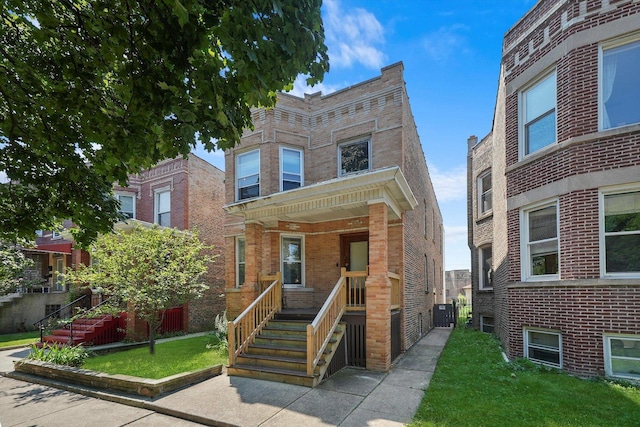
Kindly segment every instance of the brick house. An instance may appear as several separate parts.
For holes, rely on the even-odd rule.
[[[509,358],[523,357],[582,376],[606,376],[640,379],[640,152],[640,80],[640,3],[636,1],[575,1],[541,0],[505,34],[493,131],[478,144],[476,137],[469,138],[469,244],[472,251],[474,322],[483,330],[493,329],[500,338]],[[491,191],[491,203],[487,205],[487,190]]]
[[[328,95],[317,93],[302,98],[279,93],[277,105],[271,110],[258,109],[253,112],[254,130],[245,131],[240,145],[226,152],[226,252],[227,310],[231,319],[253,303],[263,289],[258,276],[280,273],[283,288],[282,303],[284,311],[310,311],[315,315],[327,302],[342,279],[347,276],[345,317],[361,315],[364,357],[362,366],[373,370],[388,371],[395,354],[408,348],[432,328],[432,305],[443,302],[443,225],[405,88],[402,62],[382,69],[381,76]]]
[[[212,255],[217,257],[205,274],[204,279],[209,288],[201,298],[190,302],[185,308],[188,313],[188,330],[193,332],[213,329],[214,317],[225,310],[224,287],[224,240],[223,236],[224,172],[192,153],[186,158],[179,157],[160,162],[154,167],[139,174],[130,176],[128,187],[114,186],[114,193],[121,203],[121,209],[129,218],[141,221],[184,230],[197,228],[201,239],[208,245],[213,246]]]

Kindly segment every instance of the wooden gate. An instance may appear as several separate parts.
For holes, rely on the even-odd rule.
[[[436,304],[433,309],[434,325],[436,327],[448,327],[452,325],[452,323],[454,327],[456,324],[456,312],[454,304]]]

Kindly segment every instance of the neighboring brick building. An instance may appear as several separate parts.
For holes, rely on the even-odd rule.
[[[432,327],[433,304],[443,302],[443,229],[442,220],[409,104],[403,77],[403,65],[399,63],[382,69],[381,76],[328,95],[318,93],[301,98],[281,93],[274,109],[253,111],[254,130],[245,132],[240,145],[226,152],[226,272],[228,312],[233,319],[258,296],[257,274],[282,272],[286,308],[319,309],[340,278],[342,269],[366,272],[366,367],[376,370],[387,370],[391,363],[391,312],[399,313],[401,350],[408,348]],[[399,301],[393,301],[389,272],[400,275]]]
[[[189,154],[186,159],[181,157],[160,162],[154,167],[139,174],[130,176],[128,188],[114,186],[114,193],[121,203],[121,210],[133,219],[184,230],[197,228],[200,238],[208,245],[213,246],[212,255],[216,257],[205,274],[204,279],[209,288],[202,298],[192,301],[188,305],[188,331],[212,330],[216,314],[220,314],[225,310],[224,287],[224,240],[223,236],[224,222],[224,172],[193,154]]]
[[[575,1],[541,0],[505,34],[493,132],[478,144],[470,137],[469,162],[469,196],[470,246],[474,252],[473,267],[474,295],[474,318],[477,324],[483,314],[493,322],[509,358],[524,357],[583,376],[606,375],[640,380],[640,146],[640,3],[636,1]],[[477,206],[486,186],[482,178],[491,167],[493,210],[485,213]],[[483,268],[481,248],[492,246],[491,261]],[[492,274],[489,287],[482,284],[488,270]]]
[[[450,302],[455,299],[460,295],[464,296],[466,300],[466,304],[471,305],[472,299],[471,294],[467,295],[467,291],[470,289],[471,283],[471,272],[468,270],[450,270],[445,272],[445,301]]]

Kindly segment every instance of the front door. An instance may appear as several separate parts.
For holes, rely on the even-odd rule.
[[[341,236],[341,267],[344,267],[347,271],[360,272],[366,272],[368,264],[368,233],[361,233]],[[365,304],[365,287],[366,275],[361,276],[350,277],[347,286],[347,305],[350,307],[357,307],[364,308]]]
[[[360,233],[356,234],[341,235],[341,267],[344,267],[348,271],[366,271],[368,264],[368,233]]]

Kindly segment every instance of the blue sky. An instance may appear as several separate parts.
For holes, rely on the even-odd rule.
[[[320,85],[307,89],[301,77],[297,80],[293,92],[298,95],[320,91],[326,94],[380,75],[380,68],[400,61],[404,63],[405,78],[411,106],[445,225],[445,270],[470,269],[470,258],[467,241],[466,202],[466,169],[467,139],[471,134],[483,138],[491,129],[496,95],[503,35],[535,4],[535,0],[413,0],[409,1],[387,0],[324,0],[322,10],[331,70]],[[196,152],[200,156],[224,170],[224,161],[222,152],[209,153]]]

